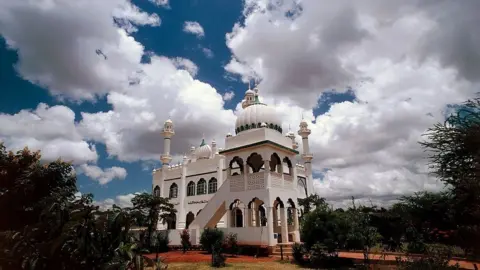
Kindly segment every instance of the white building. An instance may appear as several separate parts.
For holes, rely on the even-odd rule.
[[[169,230],[171,245],[180,245],[179,231],[187,227],[190,231],[192,243],[197,245],[202,229],[209,227],[217,227],[227,233],[237,233],[239,244],[261,246],[273,248],[277,243],[298,242],[299,236],[297,198],[303,198],[313,190],[311,162],[313,156],[309,150],[308,137],[311,133],[306,121],[302,120],[298,134],[302,137],[303,154],[298,156],[298,145],[292,131],[282,135],[281,120],[274,109],[260,102],[257,89],[253,90],[248,89],[242,104],[243,109],[236,121],[236,135],[227,134],[225,140],[225,149],[218,149],[215,140],[208,145],[203,138],[198,148],[192,147],[188,156],[183,156],[183,164],[171,165],[170,142],[175,136],[173,121],[169,120],[165,122],[163,131],[164,141],[164,152],[161,156],[162,168],[153,171],[153,191],[155,195],[170,198],[177,211],[173,222],[159,225],[158,230]]]

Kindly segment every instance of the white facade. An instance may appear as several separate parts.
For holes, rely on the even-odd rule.
[[[177,231],[187,228],[191,230],[192,244],[197,244],[202,230],[208,227],[216,227],[228,233],[232,232],[237,234],[239,245],[258,245],[272,247],[279,242],[299,242],[297,199],[306,197],[306,189],[310,194],[313,188],[312,181],[311,161],[314,156],[309,152],[308,139],[310,132],[306,121],[301,121],[298,133],[302,138],[303,154],[298,156],[298,144],[292,131],[282,135],[281,121],[275,113],[274,109],[259,102],[258,91],[247,90],[242,105],[243,109],[236,122],[236,135],[227,134],[225,141],[225,149],[217,149],[216,143],[206,144],[203,138],[199,148],[191,147],[189,155],[184,157],[182,164],[171,165],[170,140],[174,138],[174,128],[172,120],[166,120],[164,128],[164,153],[161,157],[163,167],[153,171],[153,192],[158,196],[169,197],[177,211],[174,222],[159,225],[158,230],[169,230],[171,245],[180,245]]]

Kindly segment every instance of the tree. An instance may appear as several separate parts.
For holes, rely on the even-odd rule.
[[[462,247],[471,250],[475,250],[478,255],[480,252],[480,242],[471,239],[480,239],[480,188],[480,98],[476,98],[468,101],[461,105],[457,112],[448,117],[444,123],[439,123],[430,128],[425,135],[427,139],[420,143],[429,154],[430,166],[436,176],[446,184],[452,196],[452,205],[454,220],[458,227],[457,234],[457,239],[467,240],[458,242]]]
[[[184,229],[180,234],[182,247],[183,251],[183,253],[187,253],[185,252],[191,247],[190,236],[189,231],[186,229]]]
[[[302,216],[308,213],[313,209],[311,208],[319,208],[319,207],[323,208],[327,207],[328,209],[328,205],[326,202],[325,198],[320,197],[318,194],[312,194],[304,198],[299,198],[298,201],[299,206],[303,207],[303,212]]]
[[[76,177],[72,165],[60,160],[49,163],[42,163],[40,152],[30,152],[27,148],[16,153],[6,151],[4,146],[0,144],[0,214],[6,218],[0,220],[0,268],[9,269],[103,269],[111,267],[117,269],[131,264],[133,258],[132,253],[136,253],[136,248],[130,235],[130,227],[133,222],[131,215],[125,210],[117,208],[106,211],[100,211],[98,206],[93,205],[93,195],[86,195],[76,198]]]
[[[355,206],[355,202],[352,197],[353,208],[346,212],[348,216],[348,222],[350,226],[349,231],[347,235],[347,241],[350,248],[360,248],[363,252],[365,264],[369,264],[369,256],[371,248],[373,247],[380,241],[381,237],[376,228],[370,225],[370,214],[366,211],[362,211],[362,208],[358,208]]]
[[[176,211],[174,208],[173,204],[170,203],[168,198],[158,197],[152,194],[148,193],[142,193],[136,195],[132,200],[133,207],[131,210],[137,221],[137,226],[146,226],[145,235],[145,248],[152,249],[152,238],[155,231],[160,220],[163,223],[167,222],[169,219]]]
[[[310,250],[314,244],[318,243],[325,247],[326,251],[329,253],[335,253],[337,249],[341,249],[346,247],[346,242],[349,226],[346,218],[345,217],[345,213],[334,212],[327,208],[319,207],[305,215],[301,229],[301,235],[304,243],[307,250]]]

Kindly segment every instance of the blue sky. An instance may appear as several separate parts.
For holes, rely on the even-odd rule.
[[[206,132],[207,140],[216,139],[221,145],[224,134],[234,128],[234,113],[247,87],[246,79],[259,79],[261,93],[268,103],[275,104],[283,118],[284,129],[290,126],[295,131],[302,115],[312,123],[311,147],[315,155],[316,187],[320,195],[341,203],[353,195],[360,198],[384,201],[419,190],[437,190],[441,187],[426,172],[423,154],[417,143],[425,129],[443,118],[447,104],[458,103],[474,94],[480,74],[470,71],[479,61],[478,52],[466,50],[472,60],[465,64],[455,48],[461,42],[443,46],[442,40],[452,40],[452,35],[478,35],[478,30],[468,28],[460,33],[447,29],[439,30],[433,26],[452,16],[442,4],[425,7],[408,3],[389,6],[371,3],[350,5],[345,3],[334,6],[325,1],[305,1],[300,9],[293,2],[203,0],[170,1],[168,5],[154,4],[164,2],[149,0],[109,0],[103,3],[86,0],[71,9],[59,5],[51,11],[52,21],[62,21],[65,26],[45,32],[50,21],[40,14],[40,4],[27,4],[10,1],[1,2],[0,23],[0,123],[10,126],[0,131],[0,139],[14,150],[23,144],[67,156],[80,157],[77,169],[87,164],[101,170],[102,177],[111,173],[116,176],[102,183],[95,174],[78,173],[78,183],[81,193],[92,193],[99,202],[151,188],[151,169],[159,164],[158,157],[163,143],[157,126],[171,116],[178,125],[173,152],[181,156],[191,144],[200,143],[202,134]],[[28,129],[33,120],[18,112],[26,109],[33,115],[42,115],[37,108],[41,102],[65,112],[74,111],[74,121],[65,120],[69,131],[48,131],[45,136]],[[83,59],[94,62],[96,73],[77,75],[96,83],[69,82],[77,77],[70,68],[56,69],[55,64],[82,67]],[[145,70],[141,85],[124,88],[114,80],[124,80],[123,70]],[[61,15],[82,8],[96,14],[99,25],[97,30],[91,19],[80,14],[65,16]],[[124,33],[135,40],[123,44],[115,31],[129,27],[128,22],[138,30]],[[203,36],[185,32],[185,22],[197,22],[203,30]],[[108,51],[113,43],[114,52],[106,53],[105,64],[92,56],[95,50]],[[382,19],[379,10],[385,11],[396,24],[368,24]],[[195,67],[196,72],[181,73],[182,68],[174,58]],[[41,43],[51,39],[59,52],[58,57]],[[66,44],[83,44],[69,54],[61,56]],[[406,14],[397,12],[402,6],[423,12]],[[113,172],[108,168],[123,168],[127,174],[124,178]],[[420,31],[412,31],[411,21],[422,22]],[[32,18],[5,15],[28,11]],[[199,95],[197,105],[182,94]],[[235,97],[222,101],[218,97],[232,91]],[[123,15],[111,15],[119,5],[123,7]],[[81,93],[95,93],[95,99],[84,98]],[[414,44],[411,48],[401,45],[405,39]],[[78,33],[78,40],[61,31]],[[141,62],[130,64],[137,55],[141,55]],[[465,9],[465,18],[477,19]],[[459,20],[453,23],[461,28],[466,22]],[[38,51],[51,53],[52,58],[46,58]],[[172,62],[164,63],[157,57],[167,57]],[[37,128],[48,127],[41,121],[37,121]],[[89,113],[94,118],[84,119],[81,114]],[[115,20],[117,27],[102,23]],[[76,154],[72,153],[73,145],[80,147]],[[92,50],[85,52],[82,47],[91,45]],[[181,107],[179,113],[169,102]],[[431,42],[420,42],[426,35]],[[95,152],[98,158],[85,157]],[[154,80],[154,85],[142,84]],[[212,130],[202,130],[211,124]],[[68,141],[60,146],[55,142]],[[297,16],[289,16],[295,9]]]

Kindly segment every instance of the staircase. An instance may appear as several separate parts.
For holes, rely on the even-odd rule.
[[[206,205],[196,217],[190,225],[189,228],[194,228],[203,229],[208,227],[210,228],[214,228],[226,212],[226,200],[229,199],[230,183],[230,179],[226,179],[222,184],[215,194],[208,202]]]
[[[279,243],[275,248],[273,251],[272,256],[275,258],[281,259],[281,254],[283,249],[283,259],[285,260],[289,259],[293,259],[293,251],[292,247],[294,243]]]

